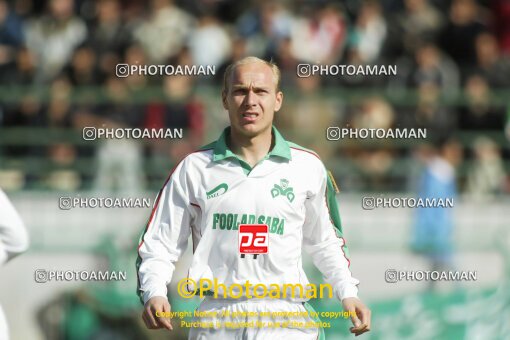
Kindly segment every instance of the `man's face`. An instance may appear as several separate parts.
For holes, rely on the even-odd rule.
[[[254,62],[249,64],[239,65],[233,70],[229,85],[226,93],[223,93],[223,106],[229,113],[229,117],[232,129],[244,136],[249,137],[254,137],[266,131],[271,128],[274,115],[281,107],[283,96],[282,92],[276,92],[276,84],[271,68],[263,63]]]

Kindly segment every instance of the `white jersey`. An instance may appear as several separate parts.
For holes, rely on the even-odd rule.
[[[25,251],[28,247],[28,235],[24,225],[18,213],[7,197],[4,192],[0,188],[0,266],[5,263],[13,257]],[[8,330],[8,326],[1,307],[0,308],[0,339],[5,340],[9,339]]]
[[[4,192],[0,188],[0,266],[16,255],[25,251],[28,247],[28,236],[24,224],[16,210],[7,197]]]
[[[174,270],[174,264],[184,252],[191,234],[193,242],[193,261],[187,276],[197,282],[201,279],[215,280],[227,287],[233,284],[243,285],[248,281],[254,285],[259,284],[268,285],[301,284],[304,288],[309,282],[302,267],[302,249],[309,254],[338,299],[357,296],[358,281],[351,276],[335,198],[335,191],[324,166],[316,154],[284,140],[277,130],[273,128],[274,146],[264,159],[252,168],[227,148],[226,141],[229,131],[228,127],[217,141],[188,156],[177,165],[160,192],[139,246],[138,271],[138,292],[143,303],[155,296],[167,296],[167,286],[171,281]],[[239,225],[258,224],[267,225],[268,236],[267,253],[256,256],[240,254],[239,243]],[[307,297],[291,299],[297,301],[307,301]]]

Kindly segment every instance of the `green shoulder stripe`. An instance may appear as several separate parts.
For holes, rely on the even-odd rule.
[[[142,258],[138,255],[135,263],[137,276],[137,284],[136,293],[142,305],[144,304],[143,297],[143,293],[140,288],[141,288],[139,276],[138,275],[142,260]],[[143,233],[142,236],[143,238]]]
[[[297,144],[289,141],[287,141],[288,144],[290,148],[301,149],[299,150],[305,151],[314,155],[318,158],[320,159],[320,158],[316,152],[310,149],[308,149]]]
[[[326,199],[327,205],[329,210],[330,218],[333,223],[335,227],[335,232],[338,238],[343,238],[343,234],[341,220],[338,205],[336,198],[336,193],[335,186],[332,180],[332,175],[327,175],[327,180]],[[349,252],[347,247],[344,243],[343,250],[346,258],[349,258]]]

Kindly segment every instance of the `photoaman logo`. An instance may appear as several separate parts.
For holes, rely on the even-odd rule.
[[[228,186],[226,183],[222,183],[210,191],[206,193],[208,199],[219,196],[227,192],[228,188]]]

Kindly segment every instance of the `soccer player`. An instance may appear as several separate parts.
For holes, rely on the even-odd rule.
[[[283,95],[279,88],[280,72],[275,64],[253,57],[247,57],[231,64],[225,71],[222,98],[224,108],[228,111],[230,124],[216,141],[189,155],[176,166],[160,192],[138,248],[138,293],[144,305],[142,317],[147,327],[173,329],[169,319],[155,316],[170,311],[166,287],[171,281],[175,263],[185,250],[190,234],[193,241],[193,260],[187,276],[197,282],[201,279],[216,280],[227,287],[244,284],[248,281],[252,284],[300,284],[305,286],[309,283],[302,267],[302,248],[308,254],[331,286],[346,312],[350,312],[352,324],[351,332],[358,335],[370,330],[370,311],[357,297],[358,281],[351,276],[335,195],[335,188],[323,164],[315,153],[285,140],[273,125],[274,114],[282,107]],[[305,312],[311,309],[305,298],[260,299],[256,298],[231,299],[220,297],[206,297],[198,308],[200,312],[215,311],[232,315],[232,311],[257,312]],[[189,339],[259,339],[280,336],[295,339],[316,339],[325,335],[321,328],[290,327],[277,329],[255,327],[235,329],[223,327],[190,328]],[[267,254],[242,254],[238,241],[240,224],[267,224]]]
[[[27,250],[28,246],[28,236],[24,224],[19,215],[3,191],[0,188],[0,266],[4,264],[15,256]],[[0,309],[0,339],[4,340],[8,340],[8,329],[6,321],[1,308]]]

